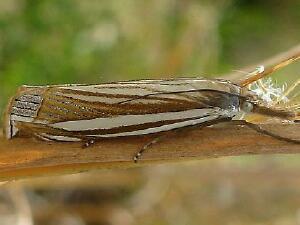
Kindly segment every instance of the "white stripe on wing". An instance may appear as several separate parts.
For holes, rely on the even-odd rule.
[[[105,138],[114,137],[134,136],[150,134],[176,129],[184,127],[191,126],[203,123],[208,121],[212,121],[221,117],[220,115],[215,115],[217,114],[205,117],[199,118],[198,118],[186,121],[174,123],[173,124],[163,125],[159,127],[149,128],[141,130],[132,131],[128,132],[116,133],[112,134],[96,135],[87,135],[87,137],[101,137]]]
[[[125,126],[140,125],[140,124],[157,122],[162,121],[184,119],[193,118],[197,117],[197,118],[209,115],[214,115],[219,116],[222,111],[217,108],[207,108],[203,109],[195,109],[183,111],[175,112],[169,112],[152,114],[136,115],[122,115],[114,117],[106,118],[99,118],[87,120],[83,120],[60,122],[48,125],[53,128],[57,128],[69,131],[80,131],[102,129],[110,129]]]
[[[56,95],[58,95],[64,97],[72,98],[73,99],[80,100],[88,102],[97,102],[107,104],[116,104],[120,103],[135,104],[141,103],[142,104],[158,104],[162,102],[168,101],[168,99],[185,100],[185,101],[190,100],[185,96],[174,95],[174,96],[166,94],[160,94],[155,97],[164,98],[166,99],[151,99],[141,98],[144,96],[140,96],[135,99],[134,97],[130,98],[116,98],[112,97],[96,96],[84,95],[78,94],[60,93]]]
[[[93,96],[77,94],[61,93],[59,93],[60,96],[67,97],[74,99],[81,100],[89,102],[99,102],[109,104],[113,104],[128,100],[128,98],[115,98],[111,97]]]
[[[63,89],[77,91],[82,91],[94,93],[99,93],[113,95],[132,95],[141,96],[155,93],[154,91],[140,88],[135,86],[135,88],[127,88],[119,84],[114,88],[109,87],[107,88],[103,85],[98,85],[80,86],[60,87],[60,89]]]

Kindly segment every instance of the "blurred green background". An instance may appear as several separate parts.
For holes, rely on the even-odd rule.
[[[276,53],[284,50],[299,42],[300,32],[300,1],[296,0],[283,1],[279,0],[253,1],[254,0],[229,1],[187,0],[183,1],[167,0],[140,1],[136,0],[122,1],[115,0],[105,1],[93,0],[89,1],[69,0],[0,0],[0,6],[0,109],[7,102],[7,98],[13,94],[18,86],[26,84],[96,83],[106,81],[143,78],[156,78],[172,76],[215,76],[259,61]]]
[[[156,78],[182,76],[218,76],[260,61],[299,43],[300,37],[300,0],[227,0],[212,1],[206,0],[154,0],[150,1],[130,0],[126,1],[116,0],[105,1],[95,0],[85,1],[73,0],[0,0],[0,113],[11,96],[19,85],[26,84],[99,83],[105,81],[111,81],[142,78]],[[4,185],[0,193],[0,224],[50,224],[84,225],[89,224],[179,224],[226,224],[230,225],[249,224],[272,224],[277,225],[300,224],[299,160],[296,156],[250,157],[244,158],[209,160],[201,162],[117,171],[102,171],[92,174],[77,175],[15,183]],[[296,78],[300,75],[293,70],[291,77]],[[287,83],[290,77],[283,77]]]

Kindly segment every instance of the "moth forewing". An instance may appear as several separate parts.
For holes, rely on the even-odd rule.
[[[84,141],[105,138],[144,135],[163,132],[180,128],[204,123],[224,118],[232,118],[239,112],[240,104],[241,87],[225,80],[194,78],[184,78],[184,79],[128,81],[95,85],[64,85],[29,87],[25,86],[20,89],[10,103],[7,110],[5,131],[7,139],[17,136],[34,136],[44,140],[67,141]]]

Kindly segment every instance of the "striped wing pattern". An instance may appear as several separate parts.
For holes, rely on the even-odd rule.
[[[237,95],[241,92],[239,87],[227,81],[202,79],[175,79],[173,80],[146,80],[128,81],[95,85],[65,85],[34,87],[24,87],[17,95],[14,100],[10,117],[11,122],[17,131],[30,135],[34,135],[46,140],[77,141],[100,138],[143,135],[171,130],[183,127],[195,125],[223,118],[231,118],[238,112],[239,102]]]

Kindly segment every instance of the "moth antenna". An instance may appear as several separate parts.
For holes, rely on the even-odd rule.
[[[231,71],[237,72],[248,75],[255,75],[259,73],[262,73],[264,70],[264,66],[262,65],[258,66],[257,66],[254,71],[250,72],[245,71],[241,70],[233,70]]]
[[[236,72],[244,74],[248,74],[250,73],[245,71],[239,70],[233,70],[231,71]]]

